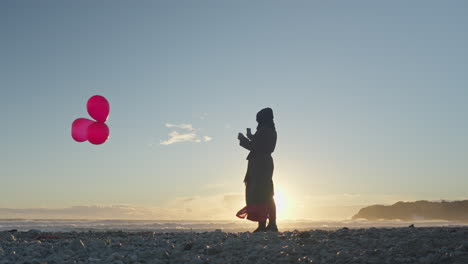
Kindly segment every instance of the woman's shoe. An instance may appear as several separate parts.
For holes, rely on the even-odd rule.
[[[272,225],[268,225],[265,229],[265,231],[267,231],[278,232],[278,228],[276,224]]]
[[[258,226],[259,227],[252,232],[265,232],[266,230],[266,222],[259,222]]]
[[[267,230],[267,228],[265,227],[259,227],[253,231],[253,233],[258,232],[266,232]]]
[[[266,228],[267,231],[278,232],[278,228],[276,224],[276,219],[270,220],[272,219],[270,219],[267,227]]]

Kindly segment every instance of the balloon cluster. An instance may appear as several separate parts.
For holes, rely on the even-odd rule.
[[[78,142],[83,142],[88,140],[91,143],[96,145],[103,144],[109,137],[109,128],[105,123],[108,117],[110,110],[110,106],[108,102],[104,97],[99,95],[95,95],[90,98],[87,103],[87,110],[89,114],[95,121],[89,119],[83,118],[79,118],[75,120],[72,124],[71,134],[73,139]]]

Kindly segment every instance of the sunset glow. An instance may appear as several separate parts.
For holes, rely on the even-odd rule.
[[[418,200],[467,199],[468,113],[467,35],[468,18],[464,1],[447,4],[443,1],[340,1],[252,1],[111,1],[46,1],[0,1],[0,31],[2,35],[0,54],[0,118],[2,126],[0,133],[0,218],[31,218],[200,219],[237,221],[236,212],[246,204],[244,179],[246,172],[248,151],[239,146],[238,134],[257,129],[256,112],[271,106],[278,138],[273,157],[275,168],[273,176],[278,219],[349,219],[364,206]],[[103,95],[112,107],[105,124],[111,136],[100,137],[102,145],[76,142],[70,135],[73,120],[88,116],[86,102],[93,95]]]

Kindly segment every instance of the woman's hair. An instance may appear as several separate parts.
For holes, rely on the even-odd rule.
[[[271,108],[264,108],[258,112],[256,116],[256,120],[258,123],[257,129],[259,129],[261,127],[267,127],[271,128],[275,130],[275,125],[273,119],[273,112]]]

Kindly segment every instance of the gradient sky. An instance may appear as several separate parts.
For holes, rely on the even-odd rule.
[[[349,216],[348,208],[377,203],[389,204],[401,200],[468,199],[468,121],[468,3],[464,1],[112,1],[11,1],[0,1],[0,123],[0,208],[67,208],[73,206],[125,206],[137,211],[153,210],[150,218],[213,218],[232,219],[243,202],[246,151],[238,146],[237,133],[256,126],[255,113],[263,107],[273,107],[278,133],[274,179],[284,218],[328,218]],[[71,122],[76,118],[87,117],[86,100],[95,93],[105,96],[110,102],[110,139],[101,146],[74,142],[70,135]],[[164,145],[174,130],[197,142],[180,142]],[[191,124],[194,130],[178,128],[166,124]]]

